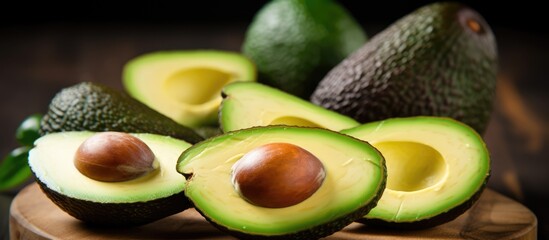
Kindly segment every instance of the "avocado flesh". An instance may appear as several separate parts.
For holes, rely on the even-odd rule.
[[[255,81],[256,77],[255,66],[250,60],[236,53],[210,50],[197,50],[193,51],[174,51],[156,52],[143,55],[129,61],[124,68],[123,83],[129,94],[145,104],[185,126],[196,127],[215,124],[217,120],[217,110],[221,101],[220,93],[223,86],[233,81]]]
[[[367,38],[365,33],[359,24],[346,9],[335,1],[327,0],[276,0],[268,3],[259,10],[247,30],[242,48],[242,52],[256,63],[259,75],[258,81],[267,85],[272,86],[299,97],[306,99],[311,95],[319,81],[328,71],[365,42]]]
[[[349,117],[340,114],[317,106],[297,97],[276,89],[259,83],[245,82],[240,82],[227,85],[223,90],[224,99],[220,108],[220,124],[224,132],[232,131],[256,126],[279,125],[288,125],[310,127],[318,127],[337,131],[358,126],[360,124]]]
[[[338,133],[323,129],[280,126],[267,126],[236,131],[209,139],[190,148],[181,155],[176,169],[188,178],[185,193],[193,203],[196,209],[215,225],[239,237],[279,237],[283,239],[311,239],[332,234],[360,217],[362,212],[368,212],[382,193],[386,176],[383,157],[367,143]],[[284,208],[266,208],[255,206],[244,199],[235,191],[231,181],[231,167],[245,154],[256,147],[273,142],[291,143],[309,151],[321,161],[326,172],[326,178],[318,190],[309,198],[299,204]]]
[[[412,228],[422,228],[435,226],[450,221],[464,212],[476,201],[488,180],[490,173],[490,163],[489,154],[481,137],[472,129],[466,125],[448,118],[428,117],[411,117],[407,118],[397,118],[365,124],[355,128],[342,131],[343,133],[369,142],[381,152],[386,159],[388,172],[387,187],[377,206],[369,212],[362,221],[368,223],[375,223],[393,227]]]
[[[45,135],[50,133],[70,131],[92,131],[96,132],[107,131],[114,131],[132,133],[149,133],[168,136],[180,139],[190,143],[195,143],[204,139],[189,128],[179,124],[169,118],[150,108],[120,91],[111,88],[101,84],[88,82],[84,82],[63,89],[55,95],[50,104],[47,113],[44,115],[40,124],[40,134]]]
[[[61,208],[70,214],[86,222],[104,225],[131,225],[142,224],[156,220],[184,210],[191,206],[182,193],[186,179],[175,171],[177,159],[182,152],[192,145],[183,141],[164,136],[149,134],[133,134],[148,145],[154,153],[159,166],[156,170],[144,176],[129,181],[119,182],[102,182],[91,179],[80,173],[74,165],[74,155],[81,143],[96,133],[93,132],[65,132],[49,134],[38,139],[29,154],[29,165],[38,182],[48,197]]]
[[[495,94],[498,59],[496,40],[489,26],[479,14],[461,4],[453,2],[431,4],[421,8],[402,18],[378,34],[334,68],[324,77],[311,97],[313,103],[352,117],[361,123],[383,120],[388,118],[427,115],[449,117],[456,119],[473,127],[479,133],[483,133],[489,121]]]

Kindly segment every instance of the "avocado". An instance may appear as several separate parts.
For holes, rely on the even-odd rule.
[[[366,41],[367,37],[360,25],[343,6],[334,1],[328,0],[275,0],[268,3],[259,10],[248,27],[242,47],[242,52],[256,63],[258,74],[258,81],[267,85],[275,87],[304,99],[308,99],[320,80],[332,68],[352,52],[360,47]]]
[[[177,163],[177,171],[186,176],[185,194],[201,214],[215,226],[239,238],[268,239],[315,239],[332,234],[365,215],[374,206],[384,190],[386,176],[383,156],[374,148],[366,142],[326,129],[303,127],[276,126],[250,128],[231,132],[201,142],[184,151]],[[304,190],[313,189],[313,193],[297,198]],[[270,146],[292,146],[290,147],[274,148]],[[307,187],[312,181],[314,187]],[[301,181],[304,177],[308,181]]]
[[[469,125],[482,134],[488,123],[495,94],[497,66],[498,58],[495,38],[489,26],[477,12],[458,3],[452,2],[435,3],[422,7],[399,20],[378,34],[334,68],[324,77],[311,97],[313,103],[352,117],[363,123],[397,117],[424,115],[451,117]]]
[[[191,145],[186,142],[165,136],[142,133],[133,135],[144,142],[152,151],[158,164],[157,169],[151,173],[129,181],[113,182],[105,182],[92,179],[83,174],[78,170],[73,162],[79,146],[85,141],[99,133],[91,132],[65,132],[48,134],[38,139],[34,148],[30,150],[28,162],[31,169],[44,193],[59,207],[72,216],[90,224],[112,226],[130,226],[148,223],[184,210],[190,207],[189,202],[184,195],[183,190],[185,179],[175,171],[178,156]]]
[[[189,128],[181,125],[123,93],[119,91],[97,83],[84,82],[63,89],[52,99],[47,112],[44,116],[40,124],[40,134],[43,135],[54,132],[73,131],[114,131],[136,133],[151,133],[169,136],[184,140],[190,143],[200,142],[203,138]]]
[[[467,125],[449,118],[427,116],[396,118],[366,124],[341,132],[368,142],[380,151],[386,160],[388,175],[386,189],[378,203],[360,222],[398,228],[423,228],[432,227],[450,221],[463,213],[474,204],[482,192],[490,176],[490,160],[489,153],[480,135]]]
[[[125,65],[123,75],[123,84],[130,95],[155,110],[171,118],[180,124],[194,128],[202,126],[216,125],[217,121],[217,110],[221,101],[220,90],[226,84],[236,81],[256,81],[256,66],[247,58],[237,53],[217,50],[192,50],[181,51],[168,51],[154,52],[142,55],[131,60]]]
[[[351,118],[329,110],[322,108],[302,99],[272,87],[267,86],[259,83],[245,82],[238,82],[227,85],[223,90],[222,94],[224,98],[219,111],[220,115],[220,125],[225,132],[256,126],[279,125],[288,125],[324,128],[337,131],[358,126],[360,124]]]

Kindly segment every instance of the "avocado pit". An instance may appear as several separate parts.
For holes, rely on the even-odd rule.
[[[152,171],[158,167],[155,161],[155,156],[150,148],[142,141],[136,137],[126,133],[116,132],[102,132],[94,135],[82,143],[77,150],[74,159],[74,166],[84,175],[95,180],[107,182],[118,182],[132,180]]]
[[[323,165],[318,158],[308,151],[298,146],[287,143],[269,143],[253,149],[247,153],[233,165],[232,172],[232,182],[235,189],[241,196],[251,203],[260,207],[275,208],[281,208],[295,205],[307,199],[319,189],[326,175]]]

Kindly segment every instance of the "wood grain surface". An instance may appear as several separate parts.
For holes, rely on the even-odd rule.
[[[44,195],[36,184],[32,184],[21,191],[16,197],[11,205],[10,222],[10,235],[12,240],[23,239],[33,240],[42,239],[79,239],[83,240],[110,239],[234,239],[213,227],[192,208],[183,212],[146,225],[130,228],[102,228],[89,226],[75,219],[61,210]],[[352,224],[325,239],[448,239],[537,239],[537,220],[535,215],[526,207],[488,188],[474,207],[453,221],[431,229],[410,231],[377,229],[357,223]]]

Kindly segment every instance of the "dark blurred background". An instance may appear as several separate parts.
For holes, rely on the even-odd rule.
[[[35,113],[44,113],[51,98],[59,89],[84,81],[100,82],[122,90],[121,73],[123,65],[131,58],[150,51],[176,49],[217,49],[239,51],[248,25],[257,11],[268,1],[196,1],[128,3],[79,2],[73,4],[45,2],[36,3],[22,2],[3,6],[0,17],[0,156],[4,156],[17,146],[14,136],[15,129],[26,116]],[[500,58],[500,70],[496,105],[490,126],[484,137],[492,154],[493,175],[488,186],[526,205],[536,213],[539,221],[539,239],[547,239],[549,232],[549,209],[545,206],[549,201],[549,106],[549,97],[547,76],[549,47],[549,41],[546,10],[537,1],[511,1],[499,2],[461,1],[477,10],[491,26],[498,42]],[[367,33],[371,37],[397,19],[432,1],[361,1],[339,0],[362,25]],[[7,205],[18,189],[0,194],[0,219],[2,236],[7,237]]]

